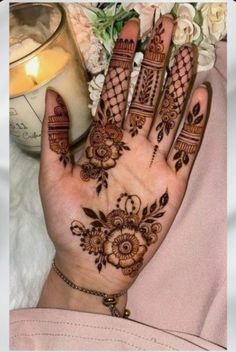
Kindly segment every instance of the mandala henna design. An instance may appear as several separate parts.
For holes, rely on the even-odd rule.
[[[80,247],[89,254],[95,256],[95,263],[99,272],[109,263],[118,269],[121,269],[123,274],[134,278],[138,273],[143,264],[143,259],[148,247],[158,241],[158,234],[162,231],[162,226],[159,220],[165,213],[165,209],[169,200],[168,192],[167,191],[160,197],[159,202],[155,201],[151,206],[144,207],[141,213],[141,199],[136,195],[130,195],[126,193],[121,194],[117,201],[116,208],[106,215],[101,211],[95,212],[89,208],[83,208],[84,212],[92,221],[87,229],[79,220],[74,220],[71,224],[70,229],[73,235],[80,237]]]
[[[160,75],[161,72],[164,68],[165,63],[165,59],[163,39],[164,32],[163,23],[161,22],[156,25],[151,38],[145,51],[144,58],[141,67],[134,93],[133,99],[130,106],[129,115],[130,131],[132,137],[138,134],[138,131],[143,128],[147,118],[151,118],[153,117],[158,97],[156,93]]]
[[[59,154],[59,161],[63,163],[64,167],[70,162],[69,147],[69,118],[67,109],[61,97],[57,94],[56,101],[58,104],[54,109],[54,115],[48,116],[48,132],[50,149],[58,154]]]
[[[123,142],[123,133],[119,125],[122,120],[126,107],[126,99],[128,92],[128,78],[131,70],[135,48],[135,42],[131,40],[118,39],[115,46],[101,96],[100,103],[97,110],[95,120],[89,138],[90,145],[86,148],[85,154],[88,161],[81,165],[81,176],[82,180],[87,181],[91,179],[97,179],[97,185],[96,190],[98,195],[103,187],[108,188],[108,169],[115,167],[117,161],[123,153],[124,149],[127,151],[131,149]]]
[[[189,85],[191,80],[193,71],[194,63],[194,57],[192,48],[188,46],[185,46],[180,48],[180,49],[174,58],[174,62],[169,73],[168,74],[160,109],[159,114],[161,121],[157,124],[156,128],[157,134],[157,143],[154,147],[153,153],[150,165],[151,166],[154,160],[158,148],[164,137],[169,135],[170,131],[175,128],[175,120],[181,115],[187,94]]]
[[[196,154],[201,138],[203,130],[203,127],[198,125],[202,122],[203,114],[200,114],[200,104],[199,102],[194,105],[192,110],[187,117],[187,122],[185,122],[182,130],[176,142],[175,147],[177,151],[174,155],[173,160],[176,160],[175,167],[176,172],[181,169],[183,165],[187,165],[189,161],[189,154]]]

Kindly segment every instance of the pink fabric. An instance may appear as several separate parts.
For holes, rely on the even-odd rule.
[[[69,311],[53,309],[23,309],[11,313],[11,328],[10,349],[13,350],[74,350],[78,351],[85,350],[117,350],[121,351],[126,350],[189,350],[224,350],[222,348],[197,337],[188,335],[178,336],[172,333],[166,332],[131,321],[123,319],[102,315]]]
[[[161,247],[149,264],[143,271],[129,291],[127,307],[131,309],[131,318],[144,324],[118,319],[107,316],[57,310],[20,310],[11,313],[11,349],[79,350],[83,349],[150,350],[187,350],[202,349],[192,344],[207,345],[206,349],[218,349],[203,339],[211,341],[222,346],[226,346],[226,43],[219,43],[217,50],[217,61],[215,67],[211,70],[198,75],[196,85],[206,81],[210,82],[213,88],[213,97],[210,116],[203,143],[193,170],[184,201],[173,225]],[[154,328],[169,330],[178,337]],[[193,342],[186,342],[185,338]]]
[[[207,81],[211,83],[213,90],[213,96],[210,116],[202,145],[193,170],[184,201],[171,229],[157,253],[130,289],[127,307],[131,309],[133,319],[159,328],[182,331],[203,337],[220,344],[226,346],[226,225],[227,218],[226,209],[226,104],[226,43],[220,42],[217,49],[217,60],[214,69],[198,74],[195,86]]]

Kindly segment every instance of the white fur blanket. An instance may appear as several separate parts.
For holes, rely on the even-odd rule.
[[[11,171],[10,175],[11,189],[10,232],[11,232],[10,241],[10,268],[11,272],[10,277],[10,309],[16,308],[31,307],[36,306],[42,286],[49,269],[54,252],[54,248],[48,237],[45,225],[38,189],[38,182],[39,160],[24,153],[13,143],[11,143]]]

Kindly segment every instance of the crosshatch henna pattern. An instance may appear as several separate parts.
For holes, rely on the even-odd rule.
[[[110,109],[110,113],[113,123],[121,123],[125,112],[126,106],[126,98],[128,93],[129,83],[129,75],[132,68],[133,56],[134,56],[136,44],[133,40],[126,40],[119,38],[116,43],[113,52],[107,75],[106,74],[105,82],[101,96],[103,101],[107,101]]]
[[[50,115],[48,118],[48,132],[50,149],[55,152],[59,155],[59,161],[63,163],[65,168],[70,161],[69,148],[69,118],[67,109],[61,97],[57,93],[56,101],[58,105],[54,107],[54,115]]]
[[[150,166],[153,162],[158,148],[164,137],[169,135],[170,131],[176,127],[176,122],[178,125],[178,119],[182,113],[190,82],[192,77],[194,65],[194,57],[192,47],[188,46],[183,46],[185,47],[180,48],[178,52],[175,56],[173,65],[168,75],[164,91],[163,100],[162,99],[160,110],[158,114],[161,120],[156,126],[157,138],[157,143],[154,147],[153,153]]]
[[[203,127],[198,125],[202,122],[204,115],[200,113],[201,107],[199,102],[194,105],[192,111],[188,113],[187,120],[184,124],[183,128],[175,144],[175,149],[178,151],[173,155],[173,160],[176,160],[175,167],[176,173],[181,169],[183,165],[187,165],[189,162],[189,154],[194,154],[197,152],[203,131]]]
[[[148,251],[148,247],[158,241],[158,234],[162,231],[162,226],[159,219],[164,216],[169,199],[168,190],[160,198],[158,202],[156,201],[152,204],[143,208],[141,200],[137,195],[131,195],[126,193],[122,193],[117,200],[116,207],[106,215],[101,211],[96,212],[89,208],[83,208],[84,213],[92,220],[87,228],[81,222],[75,219],[72,223],[70,228],[73,235],[80,237],[80,247],[89,254],[95,256],[95,264],[99,272],[109,263],[116,268],[121,270],[124,275],[132,277],[136,276],[143,264],[144,255]]]
[[[97,179],[97,185],[96,190],[98,195],[103,187],[108,188],[108,170],[116,165],[117,161],[126,149],[127,152],[130,148],[123,142],[123,133],[120,126],[126,109],[126,100],[128,92],[129,81],[128,77],[132,66],[133,57],[135,52],[135,44],[133,40],[128,40],[118,39],[115,46],[107,75],[95,119],[89,138],[89,145],[86,149],[85,153],[88,161],[81,165],[81,176],[82,180],[87,181],[91,179]]]
[[[141,67],[134,93],[133,99],[131,103],[128,117],[129,121],[130,127],[129,131],[132,137],[138,134],[139,130],[143,128],[147,118],[153,118],[154,112],[156,106],[157,100],[157,89],[160,77],[160,75],[164,68],[165,62],[165,58],[163,37],[165,30],[164,31],[162,20],[155,28],[151,38],[145,51],[144,58]]]

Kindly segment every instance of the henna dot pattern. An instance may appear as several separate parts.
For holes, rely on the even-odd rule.
[[[70,230],[74,236],[79,236],[81,248],[89,254],[95,257],[95,264],[99,272],[109,263],[109,264],[122,271],[123,275],[134,277],[137,275],[143,264],[144,255],[148,251],[148,247],[158,241],[158,234],[162,231],[162,226],[159,219],[164,216],[169,199],[167,190],[160,198],[158,203],[157,200],[149,206],[144,207],[141,212],[142,205],[140,198],[136,195],[132,195],[125,193],[121,194],[117,200],[116,208],[106,215],[101,211],[96,212],[89,208],[83,208],[84,213],[92,220],[87,228],[79,220],[74,220],[71,224]]]
[[[59,161],[63,163],[65,168],[70,161],[69,148],[69,135],[68,137],[69,129],[69,118],[67,109],[61,97],[57,93],[56,101],[58,105],[54,107],[54,115],[50,115],[48,118],[48,127],[49,145],[51,150],[59,155]]]
[[[175,167],[176,173],[181,169],[183,165],[187,165],[189,162],[189,155],[197,152],[203,131],[203,127],[198,125],[203,121],[203,114],[200,114],[200,104],[199,102],[194,105],[192,110],[187,117],[187,122],[185,122],[182,130],[176,142],[175,147],[177,151],[173,156],[173,160],[176,160]]]

